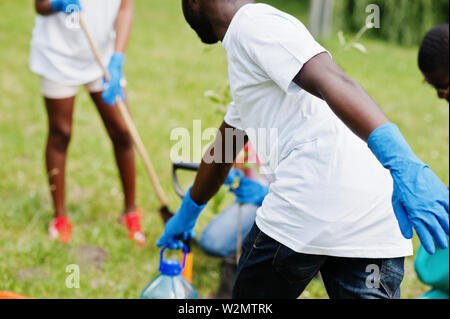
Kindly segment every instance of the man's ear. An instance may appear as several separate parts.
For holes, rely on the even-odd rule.
[[[196,9],[199,9],[201,1],[199,0],[190,0],[191,4],[192,2],[192,7]]]
[[[183,4],[184,7],[185,5],[192,9],[196,10],[199,9],[201,0],[182,0]]]

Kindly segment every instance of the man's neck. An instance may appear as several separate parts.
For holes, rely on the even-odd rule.
[[[222,42],[233,18],[240,8],[245,5],[250,3],[254,3],[254,0],[241,0],[239,1],[216,1],[211,5],[210,10],[211,14],[209,16],[211,22],[214,30],[219,40]]]

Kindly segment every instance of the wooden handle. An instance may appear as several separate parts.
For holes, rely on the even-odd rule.
[[[134,142],[135,146],[144,162],[145,166],[156,192],[156,194],[160,202],[163,206],[167,206],[167,200],[163,190],[160,184],[153,166],[147,153],[145,147],[128,110],[124,102],[121,97],[117,97],[117,106]],[[108,81],[110,80],[109,72],[108,71],[103,63],[101,56],[95,43],[93,39],[81,14],[80,13],[79,18],[80,24],[86,36],[94,54],[97,61],[104,74],[105,79]]]
[[[238,204],[238,220],[237,239],[236,246],[237,244],[236,251],[236,265],[238,265],[240,258],[242,254],[242,209],[243,205],[242,204]]]

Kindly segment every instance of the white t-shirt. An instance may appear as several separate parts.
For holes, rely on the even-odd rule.
[[[46,16],[36,15],[31,44],[30,66],[31,71],[48,79],[66,85],[78,85],[85,84],[100,78],[103,74],[95,59],[93,52],[83,31],[73,16],[61,12]],[[122,0],[80,0],[82,8],[82,15],[95,42],[103,58],[103,63],[107,66],[114,51],[115,41],[115,22]]]
[[[299,253],[344,257],[367,258],[391,258],[411,255],[413,251],[411,241],[403,238],[391,204],[393,182],[389,172],[382,167],[365,143],[349,130],[324,101],[303,90],[292,81],[307,61],[326,50],[316,42],[302,23],[295,18],[266,4],[247,4],[236,13],[223,40],[229,64],[229,78],[233,100],[225,117],[225,122],[234,127],[245,130],[256,149],[260,160],[269,164],[275,175],[275,180],[270,186],[270,191],[256,217],[257,226],[269,236]]]

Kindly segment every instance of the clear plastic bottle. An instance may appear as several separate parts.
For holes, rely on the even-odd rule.
[[[179,260],[164,260],[163,257],[164,251],[169,247],[165,247],[161,250],[160,261],[160,265],[159,269],[160,273],[155,279],[151,281],[141,293],[139,299],[198,299],[199,297],[197,292],[195,289],[182,275],[183,270],[186,264],[186,258],[188,251],[187,245],[184,249],[183,265],[181,265]]]

